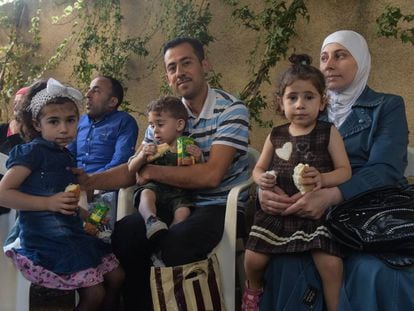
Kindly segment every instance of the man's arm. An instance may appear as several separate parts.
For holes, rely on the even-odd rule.
[[[100,172],[89,175],[85,173],[82,169],[74,168],[71,169],[74,174],[78,176],[78,180],[83,190],[93,190],[97,189],[102,190],[110,190],[128,187],[134,185],[136,181],[134,172],[129,172],[127,163],[125,163],[120,165],[103,172]]]
[[[209,158],[207,162],[193,165],[191,166],[159,166],[147,164],[140,172],[140,183],[145,183],[149,181],[155,181],[186,189],[194,189],[213,188],[219,185],[231,165],[236,152],[234,147],[219,144],[215,144],[211,146]]]

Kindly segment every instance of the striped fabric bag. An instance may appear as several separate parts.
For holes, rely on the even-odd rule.
[[[215,254],[204,260],[180,266],[170,267],[151,267],[151,288],[154,311],[225,311],[225,308],[222,294],[220,273],[218,260]]]

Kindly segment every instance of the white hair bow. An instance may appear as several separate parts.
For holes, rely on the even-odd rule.
[[[32,99],[30,104],[28,110],[32,112],[32,117],[36,118],[43,107],[47,103],[51,100],[55,98],[61,97],[70,99],[78,105],[80,105],[83,98],[82,93],[78,90],[74,88],[62,85],[60,82],[52,78],[48,78],[47,85],[45,89],[43,89],[37,93],[35,95]]]

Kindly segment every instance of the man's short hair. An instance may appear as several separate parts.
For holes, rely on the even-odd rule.
[[[117,108],[122,102],[124,97],[124,90],[122,84],[116,79],[110,76],[101,76],[104,78],[109,80],[111,84],[112,88],[112,96],[116,97],[118,100]]]
[[[188,116],[188,112],[181,100],[177,97],[173,96],[164,96],[150,102],[147,107],[147,114],[154,112],[158,113],[165,112],[169,114],[172,118],[177,119],[182,119],[187,122]]]
[[[205,56],[204,49],[202,44],[198,39],[186,37],[178,37],[169,41],[164,44],[163,53],[164,56],[168,50],[184,43],[187,43],[191,45],[196,55],[200,62],[204,60]]]

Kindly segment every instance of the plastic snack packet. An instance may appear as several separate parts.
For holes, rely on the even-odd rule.
[[[177,165],[180,166],[187,166],[195,164],[195,160],[194,156],[193,156],[186,151],[186,146],[189,145],[194,145],[195,143],[194,139],[190,137],[184,136],[182,136],[177,139]]]

